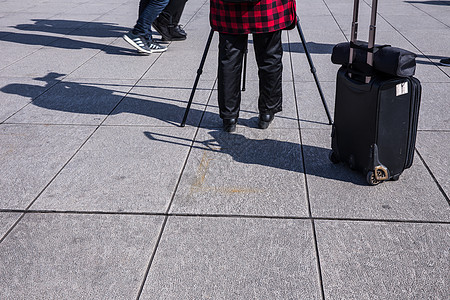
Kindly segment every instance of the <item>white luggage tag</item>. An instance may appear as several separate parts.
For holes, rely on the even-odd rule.
[[[396,96],[400,96],[408,93],[408,83],[406,80],[405,82],[397,84],[396,87]]]

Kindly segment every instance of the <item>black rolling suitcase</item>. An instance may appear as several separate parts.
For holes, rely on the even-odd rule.
[[[337,75],[335,109],[335,113],[332,135],[332,150],[329,156],[332,162],[337,163],[341,161],[347,163],[351,169],[356,169],[366,174],[368,184],[374,185],[387,180],[397,180],[403,171],[412,165],[415,146],[421,90],[420,81],[413,77],[399,77],[386,75],[373,70],[370,73],[353,68],[352,62],[355,49],[350,48],[349,64],[340,68]],[[375,37],[375,31],[377,0],[372,1],[372,16],[367,53],[367,65],[372,66]],[[352,44],[356,44],[358,11],[359,0],[355,0],[352,29]]]

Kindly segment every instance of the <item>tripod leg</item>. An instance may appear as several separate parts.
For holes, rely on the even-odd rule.
[[[204,51],[199,68],[197,71],[197,75],[194,83],[188,103],[185,112],[183,119],[180,125],[182,127],[186,126],[185,125],[186,121],[193,99],[199,80],[200,76],[201,75],[203,71],[203,67],[206,60],[207,55],[212,39],[214,33],[213,29],[211,29],[206,45]]]
[[[333,124],[331,116],[329,111],[318,79],[316,74],[316,70],[313,63],[312,59],[306,45],[306,42],[301,28],[300,21],[300,20],[297,14],[296,19],[297,17],[297,29],[301,39],[309,64],[311,68],[311,71],[315,80],[320,96],[330,124],[331,125]]]
[[[248,48],[248,44],[247,47],[245,50],[243,58],[243,76],[242,91],[245,91],[246,89],[246,78],[247,62]]]

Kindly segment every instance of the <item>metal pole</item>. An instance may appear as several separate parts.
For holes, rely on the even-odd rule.
[[[207,55],[213,36],[214,32],[212,28],[211,30],[206,44],[199,68],[197,71],[197,75],[191,92],[187,107],[186,108],[184,116],[180,126],[184,128],[186,121],[192,102],[197,86],[199,81],[200,75],[201,75],[203,71],[203,67],[206,60]]]
[[[371,20],[369,32],[368,50],[367,55],[367,64],[371,66],[373,66],[373,52],[375,44],[376,21],[377,11],[377,0],[373,0],[372,3]],[[372,77],[368,76],[366,78],[366,83],[370,82],[371,78]]]
[[[302,41],[303,46],[306,55],[315,81],[325,110],[329,121],[329,125],[333,124],[331,116],[321,88],[319,81],[316,74],[316,70],[315,68],[309,52],[307,48],[306,43],[300,24],[300,20],[297,14],[297,26],[298,32]]]
[[[248,47],[248,43],[247,46],[245,50],[243,60],[244,60],[243,71],[243,76],[242,91],[245,91],[246,89],[246,77],[247,63]]]

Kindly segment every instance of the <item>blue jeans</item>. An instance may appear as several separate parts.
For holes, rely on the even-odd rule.
[[[167,5],[170,0],[141,0],[139,4],[139,17],[133,30],[133,34],[139,35],[151,40],[152,37],[151,32],[151,26],[154,21]]]

